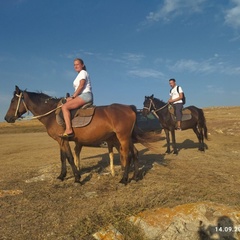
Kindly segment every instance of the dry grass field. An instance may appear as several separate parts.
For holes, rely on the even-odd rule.
[[[74,184],[74,179],[69,167],[67,178],[63,183],[56,179],[60,171],[59,149],[57,143],[50,138],[38,121],[20,122],[14,124],[0,123],[0,227],[1,239],[73,239],[88,240],[92,239],[91,234],[110,223],[123,233],[126,239],[144,239],[138,230],[126,223],[126,217],[133,215],[143,210],[158,207],[173,207],[180,204],[202,201],[209,201],[226,204],[240,209],[240,107],[217,107],[204,109],[209,133],[209,141],[205,141],[207,149],[204,153],[197,150],[198,145],[196,137],[191,130],[176,132],[179,152],[177,156],[171,154],[165,155],[166,145],[165,140],[153,143],[157,151],[150,151],[140,144],[136,144],[139,154],[142,180],[136,182],[132,182],[125,187],[118,184],[121,177],[121,172],[118,153],[115,154],[115,167],[117,174],[114,178],[109,173],[107,148],[85,147],[82,152],[82,185]]]

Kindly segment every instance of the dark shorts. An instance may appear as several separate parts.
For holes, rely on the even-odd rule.
[[[182,119],[182,114],[183,104],[181,103],[175,103],[177,104],[173,104],[175,114],[176,118],[177,121],[181,121]]]

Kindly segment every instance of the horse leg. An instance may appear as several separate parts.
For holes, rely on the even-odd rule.
[[[114,161],[113,163],[114,159],[113,148],[113,143],[114,142],[110,141],[108,143],[108,148],[110,163],[110,168],[111,174],[114,178],[115,174],[114,167]]]
[[[74,154],[74,162],[78,170],[79,172],[80,170],[80,153],[82,149],[82,145],[76,142],[75,141]]]
[[[131,155],[130,157],[134,159],[134,172],[133,179],[136,181],[138,181],[139,165],[138,162],[139,164],[138,157],[138,151],[135,147],[134,144],[132,144],[131,149]]]
[[[200,134],[200,138],[201,140],[199,150],[201,151],[205,151],[204,144],[204,137],[203,130],[201,127],[199,130]]]
[[[121,178],[120,183],[127,185],[128,181],[128,177],[130,165],[129,156],[129,145],[130,147],[129,141],[124,141],[120,142],[120,152],[122,161],[122,165],[124,169],[124,171],[122,179]]]
[[[178,151],[176,145],[175,131],[173,128],[171,131],[172,140],[173,150],[173,154],[178,154]]]
[[[67,172],[66,165],[66,156],[65,152],[61,149],[60,148],[60,152],[61,168],[61,172],[59,176],[58,175],[57,179],[60,179],[62,182],[66,176]]]
[[[71,167],[75,178],[75,182],[80,183],[80,173],[77,168],[77,167],[74,162],[74,160],[70,146],[68,141],[64,141],[63,144],[65,155]]]
[[[193,129],[193,130],[197,137],[199,142],[199,146],[198,150],[200,151],[204,151],[203,135],[203,132],[201,128],[199,131],[196,125]]]
[[[169,130],[168,129],[164,129],[166,137],[167,144],[167,148],[166,153],[169,154],[170,154],[171,150],[170,152],[170,141]]]

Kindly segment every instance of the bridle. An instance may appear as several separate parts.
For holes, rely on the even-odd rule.
[[[18,115],[19,110],[21,102],[22,102],[25,108],[26,112],[29,112],[29,109],[28,109],[23,96],[23,92],[20,92],[20,94],[15,94],[18,99],[17,107],[15,113],[15,117],[19,116]],[[34,116],[30,118],[27,119],[29,120],[34,119],[38,119],[42,117],[46,116],[52,113],[53,112],[54,112],[58,109],[62,107],[63,104],[60,104],[59,106],[55,108],[44,114],[38,115],[39,116]]]
[[[18,114],[19,110],[21,101],[22,101],[25,108],[26,112],[30,112],[29,111],[27,107],[23,97],[23,92],[20,92],[20,94],[15,94],[17,98],[18,96],[18,100],[17,107],[15,113],[15,118]]]
[[[149,99],[150,101],[149,107],[145,107],[144,105],[143,109],[147,109],[148,111],[148,112],[152,112],[158,119],[159,117],[159,115],[158,117],[157,112],[163,109],[169,105],[169,103],[166,104],[162,107],[157,109],[153,100],[154,99]],[[151,109],[153,106],[153,110],[151,111]]]

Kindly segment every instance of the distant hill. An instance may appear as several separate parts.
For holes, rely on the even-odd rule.
[[[235,106],[233,107],[209,107],[203,109],[205,114],[208,129],[209,129],[211,134],[219,134],[236,135],[240,135],[240,106]],[[46,132],[45,127],[37,120],[20,120],[15,123],[0,122],[0,134],[15,133],[20,133],[41,132]]]

